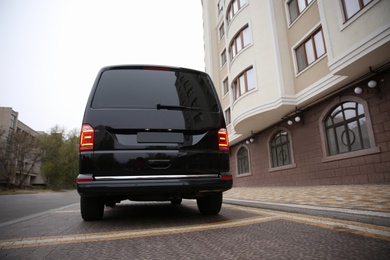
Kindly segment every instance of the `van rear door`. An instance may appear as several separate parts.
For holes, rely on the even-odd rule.
[[[210,79],[207,74],[191,70],[147,66],[103,67],[92,91],[84,117],[84,123],[90,125],[94,131],[94,144],[93,151],[84,152],[85,161],[81,160],[81,167],[85,167],[84,171],[93,172],[95,177],[118,177],[129,178],[143,176],[147,177],[184,175],[188,176],[217,174],[224,171],[228,171],[228,154],[219,149],[219,132],[225,128],[225,123],[218,99]]]

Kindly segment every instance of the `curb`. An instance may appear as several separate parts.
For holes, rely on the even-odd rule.
[[[223,202],[227,204],[237,205],[258,208],[281,211],[292,213],[304,214],[308,215],[344,220],[376,225],[381,226],[390,227],[390,213],[383,212],[369,211],[360,210],[352,209],[338,208],[324,207],[304,205],[294,204],[289,204],[275,203],[236,199],[224,198]]]

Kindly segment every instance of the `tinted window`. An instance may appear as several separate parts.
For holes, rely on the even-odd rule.
[[[217,100],[208,77],[203,74],[192,73],[187,71],[146,70],[134,69],[119,69],[115,70],[107,70],[102,74],[97,87],[92,104],[92,108],[132,108],[155,109],[158,104],[173,106],[180,106],[191,107],[195,106],[201,110],[206,111],[214,111],[218,112]]]

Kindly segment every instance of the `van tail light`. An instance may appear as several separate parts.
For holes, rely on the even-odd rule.
[[[89,176],[79,175],[76,179],[76,183],[90,182],[94,181],[93,177]]]
[[[218,130],[218,141],[219,151],[224,152],[229,152],[229,148],[228,133],[226,129],[224,128],[222,128]]]
[[[80,136],[80,140],[79,151],[92,151],[94,148],[94,130],[92,126],[88,124],[83,124],[81,130]]]
[[[232,180],[233,179],[232,175],[222,175],[221,174],[220,179],[225,180]]]

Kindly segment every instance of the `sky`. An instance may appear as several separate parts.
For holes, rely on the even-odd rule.
[[[158,64],[190,68],[205,71],[204,57],[202,5],[200,0],[53,0],[0,0],[0,107],[11,107],[19,113],[18,119],[36,131],[50,132],[51,128],[57,125],[68,130],[79,129],[88,97],[98,71],[104,66],[123,64]]]

